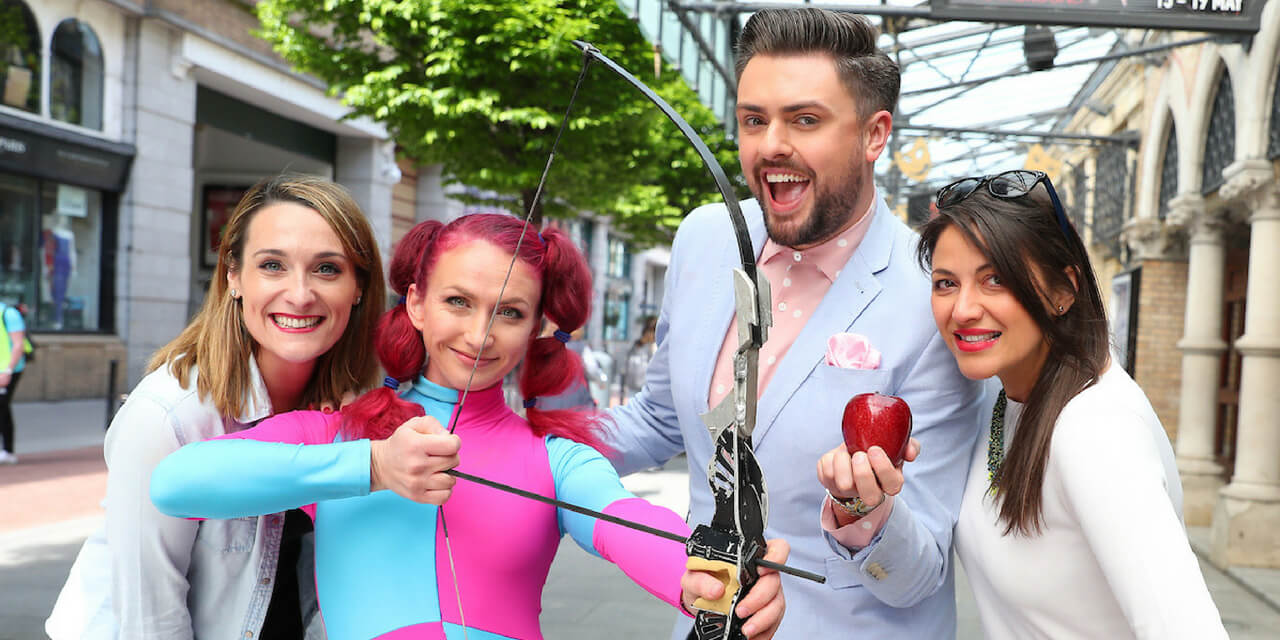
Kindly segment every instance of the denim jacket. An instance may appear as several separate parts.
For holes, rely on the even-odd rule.
[[[64,638],[163,640],[257,638],[273,593],[284,514],[228,520],[194,521],[164,516],[150,503],[151,472],[159,461],[183,445],[243,429],[271,414],[270,400],[255,361],[251,360],[252,385],[243,415],[233,418],[221,417],[211,402],[198,397],[194,370],[186,389],[164,367],[147,375],[132,392],[111,423],[103,446],[108,469],[105,526],[87,538],[45,628],[53,640]],[[309,601],[313,604],[303,621],[309,621],[314,610],[313,556],[305,547],[299,563],[300,594],[305,610]]]

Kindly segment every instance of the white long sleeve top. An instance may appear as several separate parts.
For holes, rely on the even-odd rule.
[[[1043,530],[1038,536],[1004,535],[997,501],[988,496],[987,457],[989,425],[976,445],[955,535],[956,551],[968,575],[987,638],[1110,638],[1224,638],[1228,637],[1186,537],[1181,511],[1182,491],[1169,440],[1142,390],[1120,367],[1110,366],[1096,383],[1068,402],[1055,424],[1043,487]],[[1023,407],[1009,400],[1005,418],[1006,454]]]

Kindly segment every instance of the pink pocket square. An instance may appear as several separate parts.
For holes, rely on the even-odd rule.
[[[837,333],[828,339],[825,361],[827,365],[849,369],[876,369],[880,366],[881,353],[874,348],[865,336],[852,333]]]

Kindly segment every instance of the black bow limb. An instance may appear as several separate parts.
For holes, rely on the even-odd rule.
[[[716,604],[701,602],[690,637],[699,640],[735,640],[746,637],[741,632],[742,621],[733,610],[743,595],[755,584],[766,548],[764,533],[767,523],[767,493],[762,472],[753,452],[751,438],[756,419],[759,348],[764,344],[771,324],[771,295],[768,281],[759,277],[749,230],[733,189],[715,157],[689,124],[660,96],[589,43],[574,40],[589,61],[596,60],[632,85],[657,106],[691,143],[714,180],[729,214],[742,266],[732,269],[738,344],[733,360],[733,388],[726,398],[702,418],[710,432],[715,450],[706,472],[716,507],[710,523],[697,525],[685,546],[689,557],[709,561],[726,579],[726,597]],[[826,581],[820,574],[792,571],[785,572],[819,582]]]

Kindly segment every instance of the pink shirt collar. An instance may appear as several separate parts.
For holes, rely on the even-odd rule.
[[[763,248],[759,262],[765,265],[781,256],[797,262],[804,260],[814,265],[831,283],[835,280],[866,234],[876,210],[877,198],[873,197],[867,209],[859,220],[839,234],[816,246],[803,250],[797,250],[775,243],[772,238],[767,239]]]

